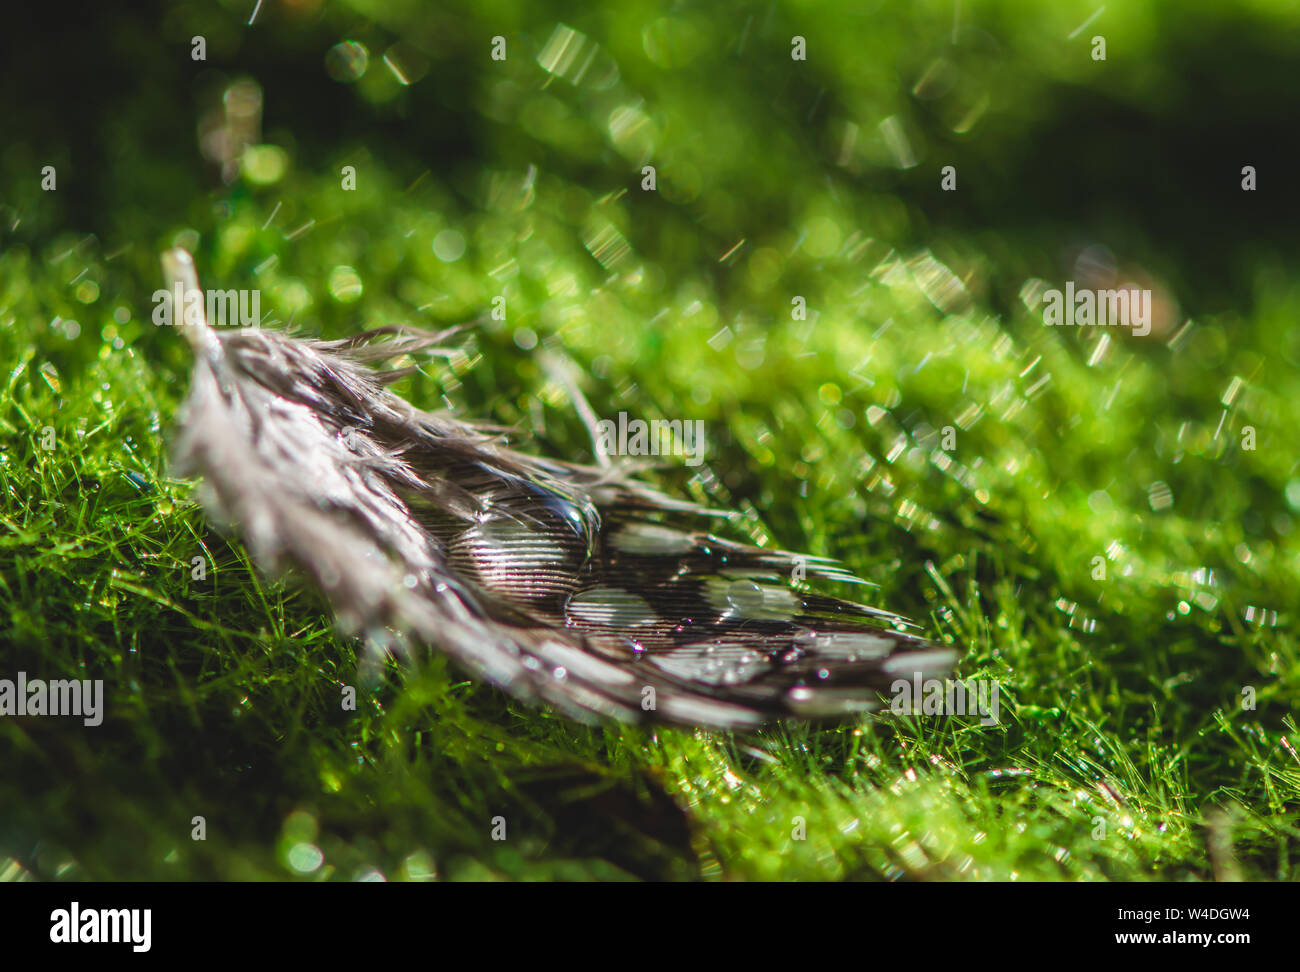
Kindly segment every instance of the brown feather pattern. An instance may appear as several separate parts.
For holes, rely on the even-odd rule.
[[[372,368],[398,356],[434,352],[451,335],[391,326],[339,341],[307,340],[269,329],[221,329],[185,325],[196,360],[175,449],[179,472],[203,477],[202,500],[212,515],[237,529],[259,566],[272,573],[296,566],[325,592],[345,632],[372,635],[394,632],[444,652],[464,668],[521,699],[549,704],[577,719],[609,718],[721,728],[748,728],[780,717],[839,718],[878,709],[893,680],[946,675],[956,654],[906,632],[907,622],[889,612],[794,588],[788,580],[797,562],[814,578],[853,579],[832,561],[731,542],[705,529],[718,512],[663,494],[621,470],[549,460],[510,448],[498,430],[445,413],[420,411],[385,387],[404,372]],[[189,254],[170,250],[163,260],[169,278],[199,289]]]

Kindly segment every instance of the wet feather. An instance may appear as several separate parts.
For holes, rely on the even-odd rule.
[[[174,455],[180,474],[202,477],[201,499],[212,516],[236,529],[261,568],[274,574],[296,567],[325,592],[343,630],[386,646],[394,634],[444,652],[469,671],[525,701],[549,704],[573,717],[741,729],[781,718],[840,718],[878,709],[894,680],[945,676],[956,655],[909,632],[906,620],[886,611],[795,588],[789,579],[799,564],[808,577],[839,581],[853,578],[833,561],[726,541],[708,527],[722,513],[663,494],[616,466],[587,466],[530,455],[508,446],[500,430],[444,412],[420,411],[385,387],[405,371],[375,369],[398,356],[438,352],[452,335],[391,326],[337,341],[308,340],[265,328],[216,330],[205,323],[182,325],[196,355],[191,386],[181,417]],[[162,259],[169,282],[199,291],[190,255],[173,249]]]

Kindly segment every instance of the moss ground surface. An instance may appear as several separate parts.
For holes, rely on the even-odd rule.
[[[1241,192],[1239,166],[1268,149],[1266,112],[1222,78],[1268,92],[1297,54],[1286,7],[1134,3],[1067,40],[1093,4],[966,3],[954,34],[951,4],[890,5],[870,14],[823,4],[649,5],[582,13],[537,3],[423,4],[357,1],[245,26],[247,4],[177,5],[151,19],[105,21],[100,116],[51,118],[46,102],[16,98],[0,175],[0,677],[104,678],[106,719],[94,729],[69,720],[0,718],[0,878],[171,879],[553,878],[1177,880],[1297,878],[1300,507],[1300,291],[1282,198]],[[652,475],[663,487],[745,512],[738,536],[839,558],[874,586],[865,595],[964,650],[959,674],[1000,685],[1001,723],[954,716],[781,726],[750,736],[576,724],[467,680],[441,660],[358,683],[359,644],[336,635],[318,595],[257,574],[240,544],[208,526],[190,484],[168,476],[167,443],[190,366],[184,341],[149,320],[161,248],[189,245],[209,286],[261,289],[264,313],[331,337],[398,321],[430,325],[477,316],[504,295],[508,318],[476,327],[456,359],[431,362],[397,389],[418,403],[451,402],[530,433],[540,451],[582,461],[590,444],[564,393],[537,363],[540,349],[569,354],[597,413],[705,420],[712,449],[704,472],[672,465]],[[1077,265],[1060,255],[1096,243],[1153,286],[1159,304],[1152,334],[1046,327],[1022,297],[1028,280],[1059,286]],[[194,126],[206,103],[239,76],[256,79],[266,100],[262,136],[228,187],[199,153]],[[325,53],[347,39],[366,47],[369,66],[357,80],[331,78]],[[340,710],[340,686],[360,684],[358,711]],[[960,182],[955,195],[937,188],[950,159]],[[209,40],[205,65],[188,57],[195,34]],[[1090,58],[1092,34],[1108,37],[1107,61]],[[1204,135],[1219,123],[1237,140],[1225,147]],[[791,36],[807,38],[808,60],[791,60]],[[56,192],[39,188],[45,163],[59,172]],[[506,61],[489,58],[493,35],[507,38]],[[656,166],[657,190],[642,190],[644,164]]]

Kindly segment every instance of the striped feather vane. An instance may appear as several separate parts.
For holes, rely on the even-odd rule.
[[[213,517],[237,529],[260,568],[274,573],[295,566],[325,591],[343,631],[367,635],[372,644],[423,642],[521,700],[546,703],[577,719],[609,718],[730,729],[756,726],[778,718],[840,718],[878,709],[894,680],[944,676],[956,654],[907,632],[908,622],[893,613],[796,588],[789,580],[799,564],[809,578],[850,579],[833,561],[721,540],[706,529],[718,512],[661,493],[615,467],[585,466],[528,455],[507,446],[498,430],[445,413],[418,410],[385,387],[409,371],[373,368],[400,355],[435,352],[449,335],[393,326],[334,341],[307,340],[264,328],[216,329],[177,310],[176,319],[195,352],[195,364],[174,453],[179,473],[203,477],[202,501]],[[187,302],[199,288],[194,262],[184,250],[170,250],[162,258],[170,290],[179,282]]]

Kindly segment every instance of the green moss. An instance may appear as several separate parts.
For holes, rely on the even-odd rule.
[[[6,162],[2,196],[23,221],[0,230],[0,594],[4,673],[105,679],[107,718],[93,730],[62,720],[0,720],[0,855],[17,859],[3,876],[131,878],[694,878],[1294,879],[1300,736],[1291,711],[1300,677],[1295,638],[1300,484],[1292,446],[1300,418],[1299,285],[1279,254],[1260,243],[1246,289],[1145,338],[1045,327],[1015,297],[1027,276],[1062,277],[1043,247],[1078,241],[1058,226],[950,226],[923,193],[948,147],[940,129],[986,85],[999,138],[1028,138],[1057,84],[1106,93],[1131,63],[1093,77],[1091,61],[1042,63],[1039,37],[1007,26],[1020,4],[981,4],[968,13],[1005,43],[997,71],[971,47],[964,92],[926,115],[897,79],[929,63],[916,31],[951,3],[851,25],[848,13],[798,5],[665,14],[657,8],[569,19],[520,3],[423,17],[414,5],[357,3],[306,28],[286,56],[360,117],[416,129],[446,122],[471,140],[445,164],[382,127],[343,139],[277,115],[263,137],[283,149],[284,174],[195,189],[193,146],[163,141],[150,158],[159,192],[184,202],[153,206],[138,169],[107,180],[94,236]],[[574,724],[467,681],[436,657],[414,674],[357,672],[358,645],[335,634],[317,595],[257,575],[242,548],[207,525],[189,484],[168,477],[165,443],[187,380],[188,352],[174,332],[149,322],[158,250],[176,240],[194,247],[205,282],[261,290],[263,311],[331,336],[398,321],[433,324],[479,315],[503,295],[509,315],[469,333],[463,358],[433,362],[397,389],[423,405],[442,399],[535,433],[540,449],[584,459],[586,434],[520,332],[576,359],[595,410],[704,419],[710,435],[709,478],[678,467],[655,474],[665,487],[747,511],[744,531],[763,541],[838,557],[875,586],[868,595],[964,650],[961,675],[996,680],[1003,694],[1000,725],[953,717],[774,728],[751,737]],[[1199,291],[1193,255],[1145,247],[1139,228],[1121,226],[1104,239],[1181,295]],[[594,71],[577,85],[538,66],[558,20],[580,31]],[[890,168],[871,123],[901,116],[928,162],[915,172]],[[325,51],[351,37],[370,46],[370,74],[348,89],[323,74]],[[389,83],[380,55],[400,37],[424,51],[430,75],[409,87]],[[1145,56],[1168,70],[1148,25],[1175,8],[1152,3],[1124,13]],[[256,76],[283,24],[272,21],[224,66]],[[788,37],[804,33],[818,56],[791,63]],[[641,164],[657,165],[660,192],[641,191]],[[512,45],[504,64],[486,57],[494,33]],[[1147,92],[1154,112],[1176,127],[1178,111]],[[357,712],[340,710],[342,686],[359,687]],[[969,296],[941,293],[946,266]],[[1051,29],[1063,35],[1089,15],[1084,7]],[[340,189],[341,166],[357,167],[357,190]],[[491,839],[494,817],[507,819],[508,840]],[[281,91],[264,80],[269,113]]]

